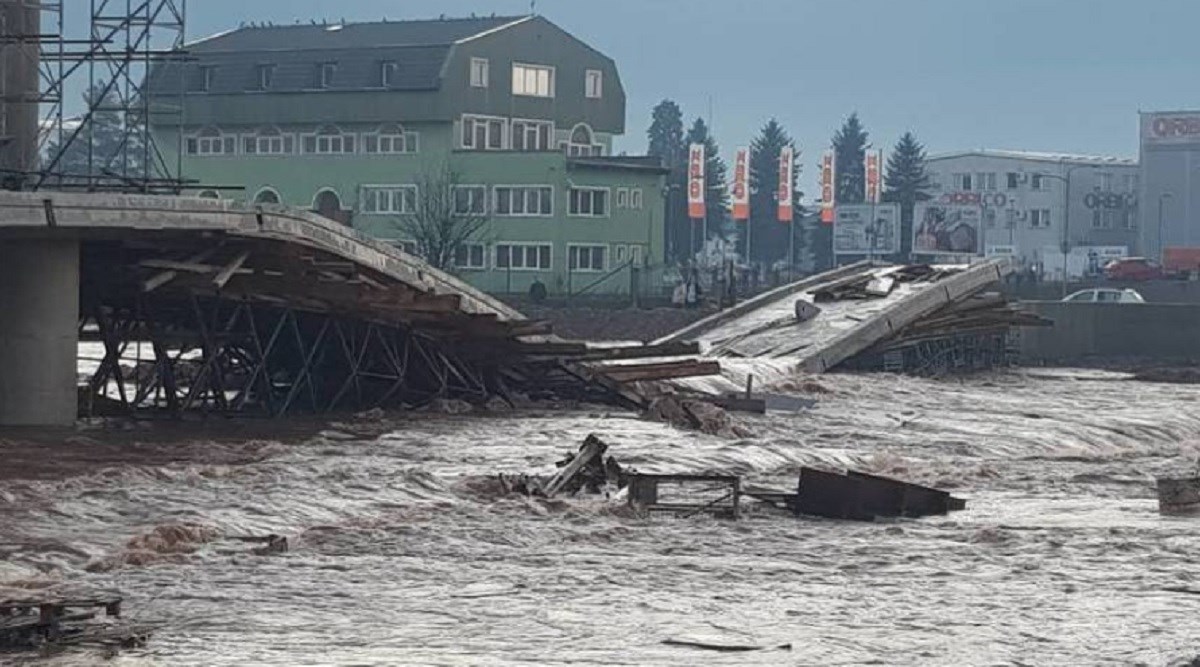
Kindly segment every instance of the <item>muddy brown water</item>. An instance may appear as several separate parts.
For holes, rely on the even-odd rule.
[[[0,453],[0,586],[96,586],[123,590],[129,615],[163,623],[147,646],[105,661],[105,665],[507,665],[1166,664],[1200,654],[1200,596],[1165,590],[1200,587],[1200,522],[1157,515],[1153,477],[1195,468],[1200,445],[1199,388],[1133,382],[1102,372],[1054,371],[938,381],[881,376],[826,376],[815,410],[739,419],[755,436],[734,440],[681,431],[602,408],[489,415],[388,417],[320,426],[146,429],[31,436],[4,433]],[[494,472],[551,472],[555,460],[593,431],[607,440],[617,458],[646,472],[732,470],[757,485],[791,488],[801,465],[849,466],[949,488],[968,499],[968,510],[941,518],[853,524],[752,511],[742,520],[641,518],[602,498],[553,503],[497,495]],[[286,533],[293,548],[285,555],[258,556],[228,537]],[[0,656],[0,664],[92,665],[102,660],[97,653],[74,651],[51,657]],[[662,642],[668,638],[743,645],[792,645],[792,649],[723,654]]]

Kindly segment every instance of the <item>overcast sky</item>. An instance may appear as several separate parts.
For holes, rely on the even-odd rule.
[[[1193,108],[1200,106],[1197,66],[1200,61],[1200,3],[1196,0],[733,0],[537,0],[536,11],[616,60],[628,96],[627,134],[617,147],[632,152],[644,150],[650,108],[666,96],[679,102],[689,118],[708,115],[724,154],[747,141],[769,116],[777,116],[805,152],[805,171],[814,179],[816,157],[845,115],[857,109],[877,145],[889,146],[908,128],[934,152],[986,147],[1136,156],[1137,110]],[[287,23],[314,18],[355,21],[483,14],[525,14],[530,0],[194,0],[188,2],[190,39],[238,26],[243,20]]]

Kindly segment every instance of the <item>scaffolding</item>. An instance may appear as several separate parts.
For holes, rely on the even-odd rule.
[[[186,0],[90,0],[89,31],[85,39],[69,39],[64,36],[63,2],[22,2],[39,6],[42,25],[55,28],[56,33],[37,35],[40,85],[37,100],[43,111],[37,144],[38,168],[21,180],[31,188],[178,194],[181,189],[179,146],[163,152],[150,126],[182,125]],[[84,95],[80,112],[67,116],[68,94],[79,88]]]

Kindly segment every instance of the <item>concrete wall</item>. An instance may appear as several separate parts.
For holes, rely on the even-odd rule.
[[[1025,302],[1024,307],[1054,321],[1053,327],[1022,329],[1020,347],[1022,361],[1026,363],[1066,363],[1088,360],[1146,359],[1151,360],[1200,360],[1200,304],[1103,304],[1048,302]]]

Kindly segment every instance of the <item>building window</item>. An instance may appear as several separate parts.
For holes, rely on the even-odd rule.
[[[1032,174],[1030,177],[1030,188],[1033,190],[1042,190],[1046,189],[1046,178],[1041,174]]]
[[[482,185],[454,185],[453,190],[453,214],[461,216],[478,216],[485,215],[487,210],[487,187]]]
[[[389,185],[387,186],[364,186],[362,190],[361,210],[364,214],[383,215],[411,214],[416,211],[417,203],[417,185]]]
[[[307,154],[318,154],[322,155],[335,154],[349,154],[355,152],[355,138],[353,134],[343,133],[337,126],[328,125],[322,127],[316,133],[303,136],[303,152]]]
[[[469,244],[461,244],[455,248],[454,260],[453,261],[455,267],[460,269],[477,270],[486,268],[485,261],[485,250],[484,245],[471,243]]]
[[[996,190],[996,174],[992,172],[981,172],[975,174],[974,184],[976,189],[980,191],[992,191]]]
[[[397,239],[390,242],[395,246],[407,254],[415,256],[420,256],[419,247],[415,241],[402,239]]]
[[[318,63],[316,75],[316,87],[323,89],[332,87],[337,68],[337,64],[332,62]]]
[[[569,268],[573,271],[587,271],[598,272],[606,270],[607,245],[585,245],[576,246],[568,246]]]
[[[585,217],[604,217],[608,215],[608,204],[609,190],[605,188],[571,188],[569,192],[569,205],[568,214],[572,216]]]
[[[971,191],[973,183],[972,174],[968,173],[958,173],[952,175],[952,180],[956,191]]]
[[[473,87],[487,88],[489,84],[489,61],[485,58],[470,58],[470,86]]]
[[[1113,189],[1113,174],[1108,172],[1101,172],[1095,175],[1098,183],[1099,189],[1104,192],[1111,192]]]
[[[209,92],[214,84],[216,67],[208,65],[198,66],[197,74],[197,78],[193,89],[198,92]]]
[[[463,148],[477,150],[502,150],[506,147],[505,140],[505,133],[507,122],[505,118],[478,116],[463,116],[461,139]]]
[[[616,198],[615,207],[619,209],[629,208],[629,188],[621,187],[616,189]]]
[[[1006,175],[1006,186],[1008,190],[1015,190],[1019,188],[1020,180],[1020,174],[1016,172],[1008,172]]]
[[[394,61],[382,61],[379,66],[379,82],[381,87],[386,88],[391,88],[396,84],[399,67],[398,63]]]
[[[269,127],[260,129],[256,134],[243,136],[243,153],[250,155],[277,155],[290,154],[294,152],[294,137],[290,134],[284,134],[278,128]]]
[[[642,266],[644,262],[644,247],[640,245],[629,245],[629,259],[632,266]]]
[[[259,90],[268,90],[272,87],[274,79],[276,65],[272,64],[261,64],[256,67],[257,73],[257,84]]]
[[[549,186],[496,186],[494,190],[493,213],[498,216],[514,217],[519,216],[553,216],[553,189]]]
[[[631,188],[630,193],[630,209],[641,210],[643,207],[643,192],[641,188]]]
[[[555,71],[553,67],[514,63],[512,67],[512,93],[516,95],[552,98],[555,92],[554,79]]]
[[[512,124],[512,149],[519,151],[542,151],[549,150],[551,146],[551,137],[553,133],[553,123],[548,121],[514,120]]]
[[[400,124],[389,124],[379,128],[375,133],[364,135],[363,139],[364,151],[369,154],[395,154],[416,153],[419,149],[419,139],[416,132],[406,132]]]
[[[281,204],[281,199],[277,191],[269,187],[264,187],[258,191],[253,200],[254,204]]]
[[[236,152],[236,138],[232,136],[225,136],[216,127],[208,127],[193,136],[187,138],[185,142],[185,152],[189,155],[201,156],[232,155]]]
[[[1138,176],[1135,174],[1126,174],[1123,176],[1124,188],[1124,192],[1131,193],[1136,193],[1138,186]]]
[[[587,98],[598,99],[602,97],[602,72],[599,70],[586,70],[585,77],[585,94]]]
[[[1050,209],[1030,209],[1029,214],[1030,228],[1046,228],[1050,227]]]
[[[568,156],[578,156],[603,155],[603,146],[594,142],[594,135],[590,127],[585,124],[579,124],[573,128],[569,137],[569,141],[562,144]]]
[[[551,270],[551,244],[496,244],[495,249],[495,268],[502,269],[525,270]]]
[[[217,191],[209,189],[201,191],[197,196],[200,198],[217,200],[221,198],[220,195]]]

